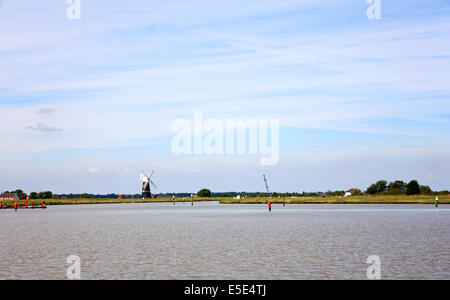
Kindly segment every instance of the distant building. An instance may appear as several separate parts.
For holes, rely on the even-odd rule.
[[[27,195],[23,193],[4,193],[0,194],[0,201],[13,201],[22,200],[26,199]]]
[[[358,189],[352,188],[350,189],[346,191],[345,190],[345,195],[344,195],[345,197],[350,196],[355,193],[355,191]]]

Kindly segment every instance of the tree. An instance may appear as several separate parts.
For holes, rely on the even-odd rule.
[[[89,199],[93,197],[89,194],[85,193],[82,194],[78,197],[80,198]]]
[[[366,193],[371,194],[375,194],[377,193],[377,189],[375,184],[370,185],[366,190]]]
[[[420,194],[425,195],[431,195],[432,193],[432,191],[430,187],[428,186],[421,185],[419,186]]]
[[[406,183],[402,181],[398,180],[397,181],[391,182],[390,182],[387,190],[389,194],[401,194],[405,193],[406,187]]]
[[[418,182],[416,180],[412,180],[407,184],[406,189],[406,195],[415,195],[420,194],[420,190]]]
[[[343,196],[344,194],[340,191],[335,191],[331,194],[334,196]]]
[[[23,194],[23,190],[19,189],[18,188],[15,192],[14,190],[14,193],[21,194]]]
[[[210,197],[211,195],[211,191],[208,189],[201,189],[201,190],[197,192],[197,196],[200,197]]]
[[[380,180],[379,182],[378,180],[376,184],[378,192],[379,193],[383,192],[387,190],[387,181],[383,180]]]
[[[38,194],[38,198],[41,199],[48,199],[52,198],[52,192],[50,191],[45,191],[43,192],[39,192]]]
[[[387,181],[383,180],[380,180],[373,184],[367,188],[366,192],[370,194],[375,194],[380,193],[386,191],[387,187]]]
[[[38,193],[35,192],[31,192],[29,198],[32,199],[38,199],[39,197],[38,198]]]
[[[360,189],[355,188],[351,190],[351,194],[354,195],[362,195],[362,193]]]

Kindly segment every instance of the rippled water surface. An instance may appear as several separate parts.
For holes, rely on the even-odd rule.
[[[438,209],[431,205],[300,205],[273,205],[272,213],[268,213],[265,205],[222,205],[210,202],[190,204],[176,203],[125,204],[51,206],[45,210],[0,210],[0,229],[2,233],[0,241],[0,279],[66,279],[67,259],[68,255],[78,255],[81,259],[81,275],[83,279],[366,279],[367,256],[378,255],[381,259],[381,279],[450,279],[450,205],[440,205]]]

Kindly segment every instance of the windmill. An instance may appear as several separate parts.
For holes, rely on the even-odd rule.
[[[153,174],[153,169],[148,177],[142,170],[139,177],[142,182],[142,198],[152,198],[151,192],[150,189],[150,183],[153,187],[157,188],[157,187],[151,179],[151,178]]]

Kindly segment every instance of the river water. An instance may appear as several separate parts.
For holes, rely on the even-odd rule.
[[[270,214],[265,205],[221,205],[215,202],[187,203],[116,204],[51,206],[45,210],[0,210],[0,229],[2,233],[0,241],[0,279],[66,279],[67,258],[70,254],[80,256],[81,279],[366,279],[367,257],[375,254],[381,258],[381,279],[450,279],[450,205],[440,205],[438,209],[431,205],[350,205],[326,204],[304,205],[273,205]]]

